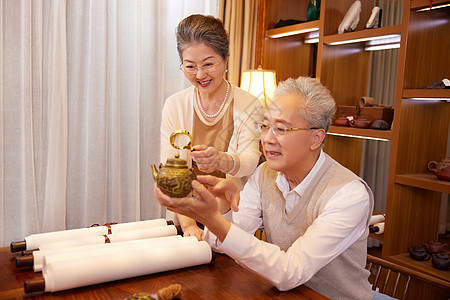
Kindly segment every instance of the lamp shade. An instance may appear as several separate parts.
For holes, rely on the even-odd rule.
[[[264,108],[273,98],[276,87],[276,76],[275,71],[269,70],[264,70],[259,66],[258,69],[245,71],[243,72],[240,87],[244,90],[257,97],[261,102]]]

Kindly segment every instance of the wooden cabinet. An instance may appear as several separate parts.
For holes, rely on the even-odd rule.
[[[266,0],[259,3],[259,34],[257,44],[256,63],[266,69],[277,70],[277,80],[283,80],[289,77],[309,76],[318,78],[331,92],[338,105],[357,105],[360,97],[366,96],[371,72],[371,52],[365,50],[369,39],[396,36],[400,38],[396,74],[391,83],[395,87],[394,118],[391,130],[385,131],[347,127],[331,126],[324,150],[355,173],[360,174],[364,138],[384,139],[390,141],[390,157],[386,204],[386,218],[385,233],[379,237],[383,242],[382,257],[425,273],[450,284],[450,271],[440,271],[432,267],[430,261],[424,262],[413,261],[408,254],[409,247],[423,244],[428,241],[437,239],[442,193],[450,193],[450,182],[440,181],[426,169],[427,161],[439,160],[446,157],[450,122],[450,89],[423,89],[431,83],[450,77],[450,7],[423,11],[419,10],[430,6],[430,0],[411,0],[397,1],[401,21],[374,29],[364,29],[375,2],[363,0],[359,23],[355,31],[337,34],[338,27],[354,0],[321,0],[320,20],[273,29],[274,25],[282,19],[306,20],[308,0]],[[433,6],[450,3],[448,0],[433,0]],[[318,36],[318,43],[309,43],[310,37]]]

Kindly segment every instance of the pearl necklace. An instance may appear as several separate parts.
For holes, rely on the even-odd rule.
[[[229,94],[230,88],[230,84],[227,80],[226,82],[227,84],[227,88],[225,96],[223,101],[217,112],[211,115],[206,113],[201,103],[201,102],[198,89],[197,90],[196,96],[197,100],[201,113],[205,116],[209,118],[214,118],[218,116],[224,107],[224,106],[227,101]]]

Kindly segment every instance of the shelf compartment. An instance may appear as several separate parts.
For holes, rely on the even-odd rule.
[[[430,99],[443,100],[450,101],[450,89],[404,89],[403,92],[402,97],[405,98],[426,98]]]
[[[319,29],[319,20],[315,20],[317,21],[313,21],[282,27],[278,28],[270,29],[266,31],[266,36],[270,38],[278,38],[295,35],[299,35],[305,33],[311,32],[320,30]]]
[[[369,237],[374,239],[376,240],[383,241],[383,236],[385,235],[381,234],[369,233]]]
[[[358,138],[369,139],[386,140],[390,140],[392,136],[392,131],[388,130],[384,131],[385,130],[364,129],[351,127],[331,126],[327,134],[345,136]]]
[[[412,259],[409,255],[409,253],[402,253],[402,254],[391,256],[390,255],[389,260],[399,264],[416,270],[422,273],[427,280],[438,284],[444,286],[450,286],[450,272],[437,269],[432,266],[431,259],[426,261],[417,261]]]
[[[401,35],[404,29],[404,25],[395,25],[393,26],[383,27],[372,29],[361,30],[352,32],[348,32],[341,34],[336,34],[332,35],[324,36],[324,44],[333,45],[343,44],[356,43],[363,42],[378,38],[382,38],[390,36],[396,36]]]
[[[446,193],[450,193],[450,182],[437,179],[435,175],[430,173],[431,174],[413,174],[395,175],[395,182],[399,184],[433,191]]]

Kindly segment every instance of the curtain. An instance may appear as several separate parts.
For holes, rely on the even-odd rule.
[[[374,194],[374,209],[378,211],[385,212],[386,208],[386,203],[388,179],[390,154],[390,142],[369,140],[364,140],[364,150],[363,154],[361,175],[371,188]],[[368,89],[368,95],[374,97],[377,103],[394,106],[398,59],[399,49],[390,49],[392,50],[372,51],[371,56],[371,70]],[[382,9],[382,27],[395,25],[401,23],[402,7],[402,0],[391,1],[387,0],[379,0],[374,3]],[[369,247],[376,247],[380,245],[380,241],[369,238],[368,243]]]
[[[258,0],[243,1],[245,0],[218,0],[218,16],[223,22],[225,28],[229,34],[230,42],[230,57],[228,65],[227,80],[236,85],[239,86],[242,72],[254,68],[256,41],[257,9]]]
[[[216,3],[212,0],[158,1],[140,0],[1,0],[0,5],[0,247],[34,233],[85,227],[95,223],[126,222],[162,217],[162,209],[153,197],[153,181],[150,164],[159,164],[159,130],[162,107],[166,97],[190,85],[179,69],[179,57],[176,50],[175,29],[180,20],[193,13],[216,15]]]

